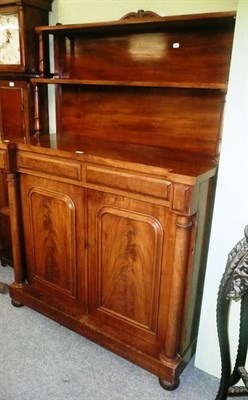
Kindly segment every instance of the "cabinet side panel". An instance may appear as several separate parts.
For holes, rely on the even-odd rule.
[[[201,201],[199,203],[199,209],[197,214],[195,217],[195,225],[192,238],[192,248],[194,243],[196,243],[193,252],[190,257],[188,265],[185,298],[180,337],[181,337],[180,348],[181,355],[188,351],[189,346],[196,342],[198,331],[199,322],[201,307],[204,282],[208,250],[209,240],[211,225],[214,199],[216,182],[216,177],[213,177],[211,180],[203,182],[200,186],[199,193]]]

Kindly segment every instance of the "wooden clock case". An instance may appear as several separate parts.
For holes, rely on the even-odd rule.
[[[34,134],[34,96],[33,87],[30,83],[30,78],[38,76],[39,70],[39,42],[38,37],[35,33],[35,25],[48,25],[48,14],[51,9],[52,0],[21,0],[17,1],[9,0],[0,0],[0,14],[6,16],[13,15],[17,16],[19,29],[19,41],[20,63],[16,64],[0,64],[0,138],[3,140],[12,140],[16,138],[26,138],[30,135]],[[3,264],[12,264],[12,247],[10,235],[9,213],[8,198],[6,187],[6,177],[4,173],[0,173],[0,259]],[[42,102],[42,130],[48,132],[47,91],[45,88],[41,94]],[[45,55],[48,61],[48,52]]]
[[[180,374],[194,353],[197,335],[217,171],[222,117],[227,86],[235,20],[235,13],[203,14],[162,18],[152,13],[140,12],[128,15],[119,21],[90,24],[45,26],[36,27],[40,42],[40,76],[32,79],[36,96],[35,108],[36,134],[25,141],[16,140],[11,143],[0,142],[0,167],[7,172],[14,257],[15,281],[9,288],[14,305],[25,304],[159,376],[163,388],[172,389],[177,388]],[[42,120],[40,90],[48,84],[56,86],[57,135],[38,134]],[[49,73],[44,57],[49,34],[54,37],[55,73]]]
[[[53,0],[21,0],[17,1],[11,0],[0,0],[0,14],[8,15],[17,14],[18,16],[19,33],[20,41],[20,53],[21,55],[19,64],[0,64],[0,73],[4,72],[9,73],[13,72],[16,73],[20,73],[37,74],[39,65],[38,54],[38,48],[39,44],[34,30],[35,26],[44,24],[44,22],[48,22],[48,12],[51,11],[51,4]]]

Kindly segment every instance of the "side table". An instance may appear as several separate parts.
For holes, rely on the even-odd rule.
[[[248,341],[248,224],[244,231],[244,238],[238,242],[228,255],[228,257],[225,271],[220,284],[217,302],[217,327],[221,359],[221,367],[222,367],[220,384],[217,396],[215,400],[225,400],[229,397],[242,396],[248,396],[248,374],[245,369],[245,365],[247,353]],[[228,334],[228,318],[231,301],[240,299],[240,316],[239,339],[235,364],[233,370],[231,370],[231,362],[229,341]],[[239,382],[240,378],[244,381],[244,386],[234,386]]]

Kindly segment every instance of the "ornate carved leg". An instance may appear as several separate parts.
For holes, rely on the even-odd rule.
[[[248,330],[248,292],[243,296],[241,300],[240,317],[240,322],[239,341],[237,355],[235,364],[232,375],[231,376],[230,382],[230,386],[234,386],[240,379],[240,373],[239,368],[245,365],[247,356],[247,352],[248,342],[247,338]]]
[[[244,367],[246,362],[248,342],[247,336],[248,330],[248,312],[247,314],[248,306],[248,291],[241,299],[240,324],[239,340],[238,349],[236,360],[233,372],[230,379],[230,386],[228,392],[228,396],[246,396],[247,398],[248,392],[248,374]],[[243,381],[245,386],[234,386],[240,379],[240,377]]]
[[[226,400],[229,386],[231,369],[231,363],[229,350],[228,329],[228,317],[229,311],[230,301],[223,297],[223,289],[225,282],[222,282],[220,287],[217,306],[217,328],[220,348],[221,364],[222,372],[219,390],[217,395],[216,400]]]
[[[217,308],[217,326],[220,348],[222,372],[218,394],[215,400],[226,400],[227,396],[247,396],[248,392],[248,375],[244,367],[247,355],[248,339],[248,251],[248,225],[245,229],[245,236],[233,249],[228,256],[227,264],[225,272],[222,278],[218,295]],[[228,313],[231,299],[241,299],[240,327],[239,338],[239,342],[236,360],[233,372],[231,376],[231,368],[230,353],[228,335]],[[233,386],[238,382],[241,377],[244,381],[245,387],[237,387]]]

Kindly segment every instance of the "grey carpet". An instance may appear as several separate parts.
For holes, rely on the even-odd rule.
[[[26,307],[16,308],[11,305],[9,293],[0,295],[0,353],[1,357],[0,378],[0,400],[140,400],[164,400],[168,399],[179,400],[214,400],[218,388],[219,380],[195,368],[192,360],[182,374],[179,388],[172,392],[166,392],[160,387],[157,377],[93,343],[86,339]],[[9,267],[0,267],[0,282],[11,283],[13,279],[13,270]]]

